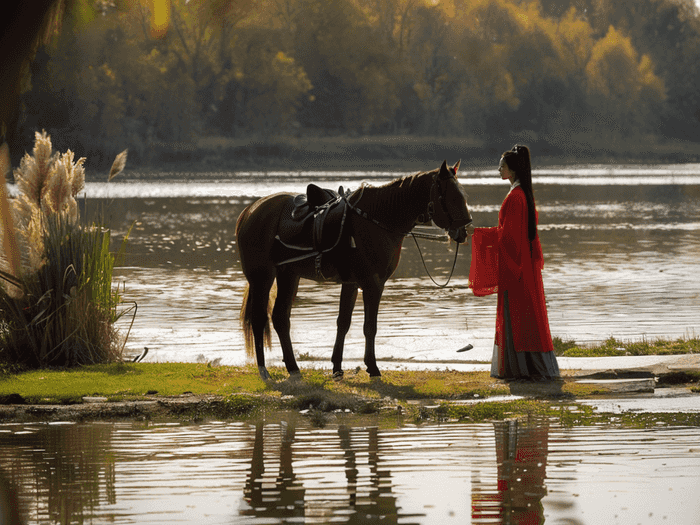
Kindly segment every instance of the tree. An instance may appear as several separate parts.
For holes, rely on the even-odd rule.
[[[235,132],[236,128],[258,131],[268,135],[272,130],[281,131],[289,128],[293,123],[302,98],[312,87],[304,70],[297,64],[295,60],[281,49],[279,32],[257,29],[248,29],[239,36],[237,48],[233,55],[233,69],[226,86],[217,123],[223,129]]]
[[[653,129],[661,104],[665,99],[665,87],[663,81],[655,75],[653,65],[648,55],[639,57],[629,38],[623,36],[614,27],[610,26],[607,35],[594,45],[589,62],[586,67],[588,91],[591,104],[599,112],[617,120],[617,126],[629,129]]]

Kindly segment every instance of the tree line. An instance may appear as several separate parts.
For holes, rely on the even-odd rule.
[[[75,2],[62,31],[37,52],[27,79],[15,150],[30,150],[35,130],[47,129],[59,151],[81,145],[88,160],[110,159],[128,145],[132,162],[148,161],[154,144],[192,144],[198,137],[211,136],[267,140],[277,135],[395,135],[492,138],[516,134],[563,148],[570,143],[622,138],[665,137],[697,141],[700,124],[700,14],[693,0],[538,0],[170,0],[168,31],[157,37],[152,35],[150,2],[137,0]]]

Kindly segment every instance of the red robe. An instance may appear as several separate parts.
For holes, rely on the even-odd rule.
[[[541,246],[538,235],[530,244],[528,236],[528,216],[525,192],[517,185],[506,197],[499,212],[499,223],[497,228],[477,228],[474,234],[472,264],[470,275],[470,283],[475,295],[484,295],[498,291],[496,332],[495,343],[501,353],[505,346],[504,292],[508,290],[513,346],[517,352],[553,352],[542,278],[543,258]],[[496,287],[492,282],[497,273]]]

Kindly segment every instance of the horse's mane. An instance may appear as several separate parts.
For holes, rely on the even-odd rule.
[[[359,195],[362,211],[369,213],[375,214],[379,213],[388,206],[392,207],[397,204],[402,204],[399,201],[406,198],[406,192],[404,190],[406,186],[412,186],[420,176],[429,172],[420,172],[413,174],[399,177],[382,185],[376,186],[363,182],[358,190],[354,191],[352,196]],[[358,201],[351,201],[356,204]]]

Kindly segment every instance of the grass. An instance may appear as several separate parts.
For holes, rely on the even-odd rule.
[[[150,394],[166,396],[176,396],[184,393],[224,395],[234,392],[262,393],[267,387],[257,374],[257,368],[213,367],[203,364],[177,363],[113,363],[84,366],[74,369],[50,370],[44,369],[6,375],[0,379],[0,398],[14,393],[19,394],[29,403],[62,403],[72,399],[80,399],[84,396],[103,396],[111,400],[140,399]]]
[[[615,422],[642,428],[660,425],[700,425],[700,414],[649,414],[625,413],[617,415],[599,413],[573,400],[606,394],[604,387],[565,381],[557,395],[488,401],[492,397],[510,394],[509,386],[490,377],[487,372],[425,371],[386,371],[380,380],[371,380],[365,372],[348,373],[342,382],[333,381],[330,370],[308,369],[302,370],[302,379],[291,379],[282,368],[269,368],[273,380],[269,384],[262,381],[255,366],[235,367],[188,363],[115,363],[84,366],[70,369],[19,371],[0,367],[0,404],[30,404],[28,415],[34,419],[55,418],[54,408],[40,405],[71,405],[83,402],[83,396],[107,397],[108,404],[97,404],[94,417],[180,419],[200,421],[206,418],[249,418],[263,413],[269,416],[278,411],[294,410],[306,415],[312,425],[322,427],[332,421],[354,421],[383,425],[394,425],[398,422],[447,421],[481,422],[528,416],[552,418],[564,426],[603,425]],[[113,402],[155,400],[163,411],[150,413],[138,404],[124,405]],[[675,377],[675,382],[698,383],[700,373]],[[77,416],[57,416],[89,418],[80,411]],[[190,393],[197,397],[175,397]]]
[[[302,370],[302,381],[290,381],[284,369],[271,367],[272,382],[268,385],[261,380],[256,367],[213,367],[206,364],[180,363],[115,363],[84,366],[74,369],[45,369],[13,373],[9,371],[0,377],[0,397],[18,393],[29,402],[46,403],[85,396],[104,396],[112,399],[137,398],[156,393],[163,396],[176,396],[184,393],[222,395],[233,393],[272,393],[278,396],[303,396],[337,398],[344,396],[378,399],[388,398],[403,400],[440,399],[473,399],[508,394],[508,388],[485,372],[466,373],[450,371],[434,372],[386,371],[381,381],[372,381],[364,371],[357,374],[348,373],[343,381],[335,382],[328,370],[310,369]]]
[[[268,384],[262,381],[255,366],[235,367],[231,366],[213,367],[207,364],[183,363],[114,363],[90,365],[71,369],[45,369],[20,372],[6,370],[0,377],[0,400],[17,394],[30,404],[51,404],[77,401],[86,396],[102,396],[112,401],[144,399],[151,395],[176,396],[184,394],[226,396],[233,394],[265,395],[287,400],[292,409],[312,408],[326,410],[345,409],[356,410],[362,405],[389,400],[396,403],[478,400],[510,394],[509,385],[490,377],[488,372],[430,371],[385,371],[380,381],[372,379],[364,372],[347,373],[343,381],[333,381],[330,370],[304,369],[300,380],[290,379],[283,368],[270,367],[272,381]],[[566,397],[594,395],[601,392],[583,384],[564,382],[560,394]]]
[[[689,338],[679,338],[675,340],[661,339],[634,341],[624,341],[611,337],[597,345],[577,345],[574,341],[564,340],[558,337],[553,337],[555,355],[565,357],[598,357],[628,355],[632,356],[653,355],[674,355],[700,353],[700,338],[695,337]]]

